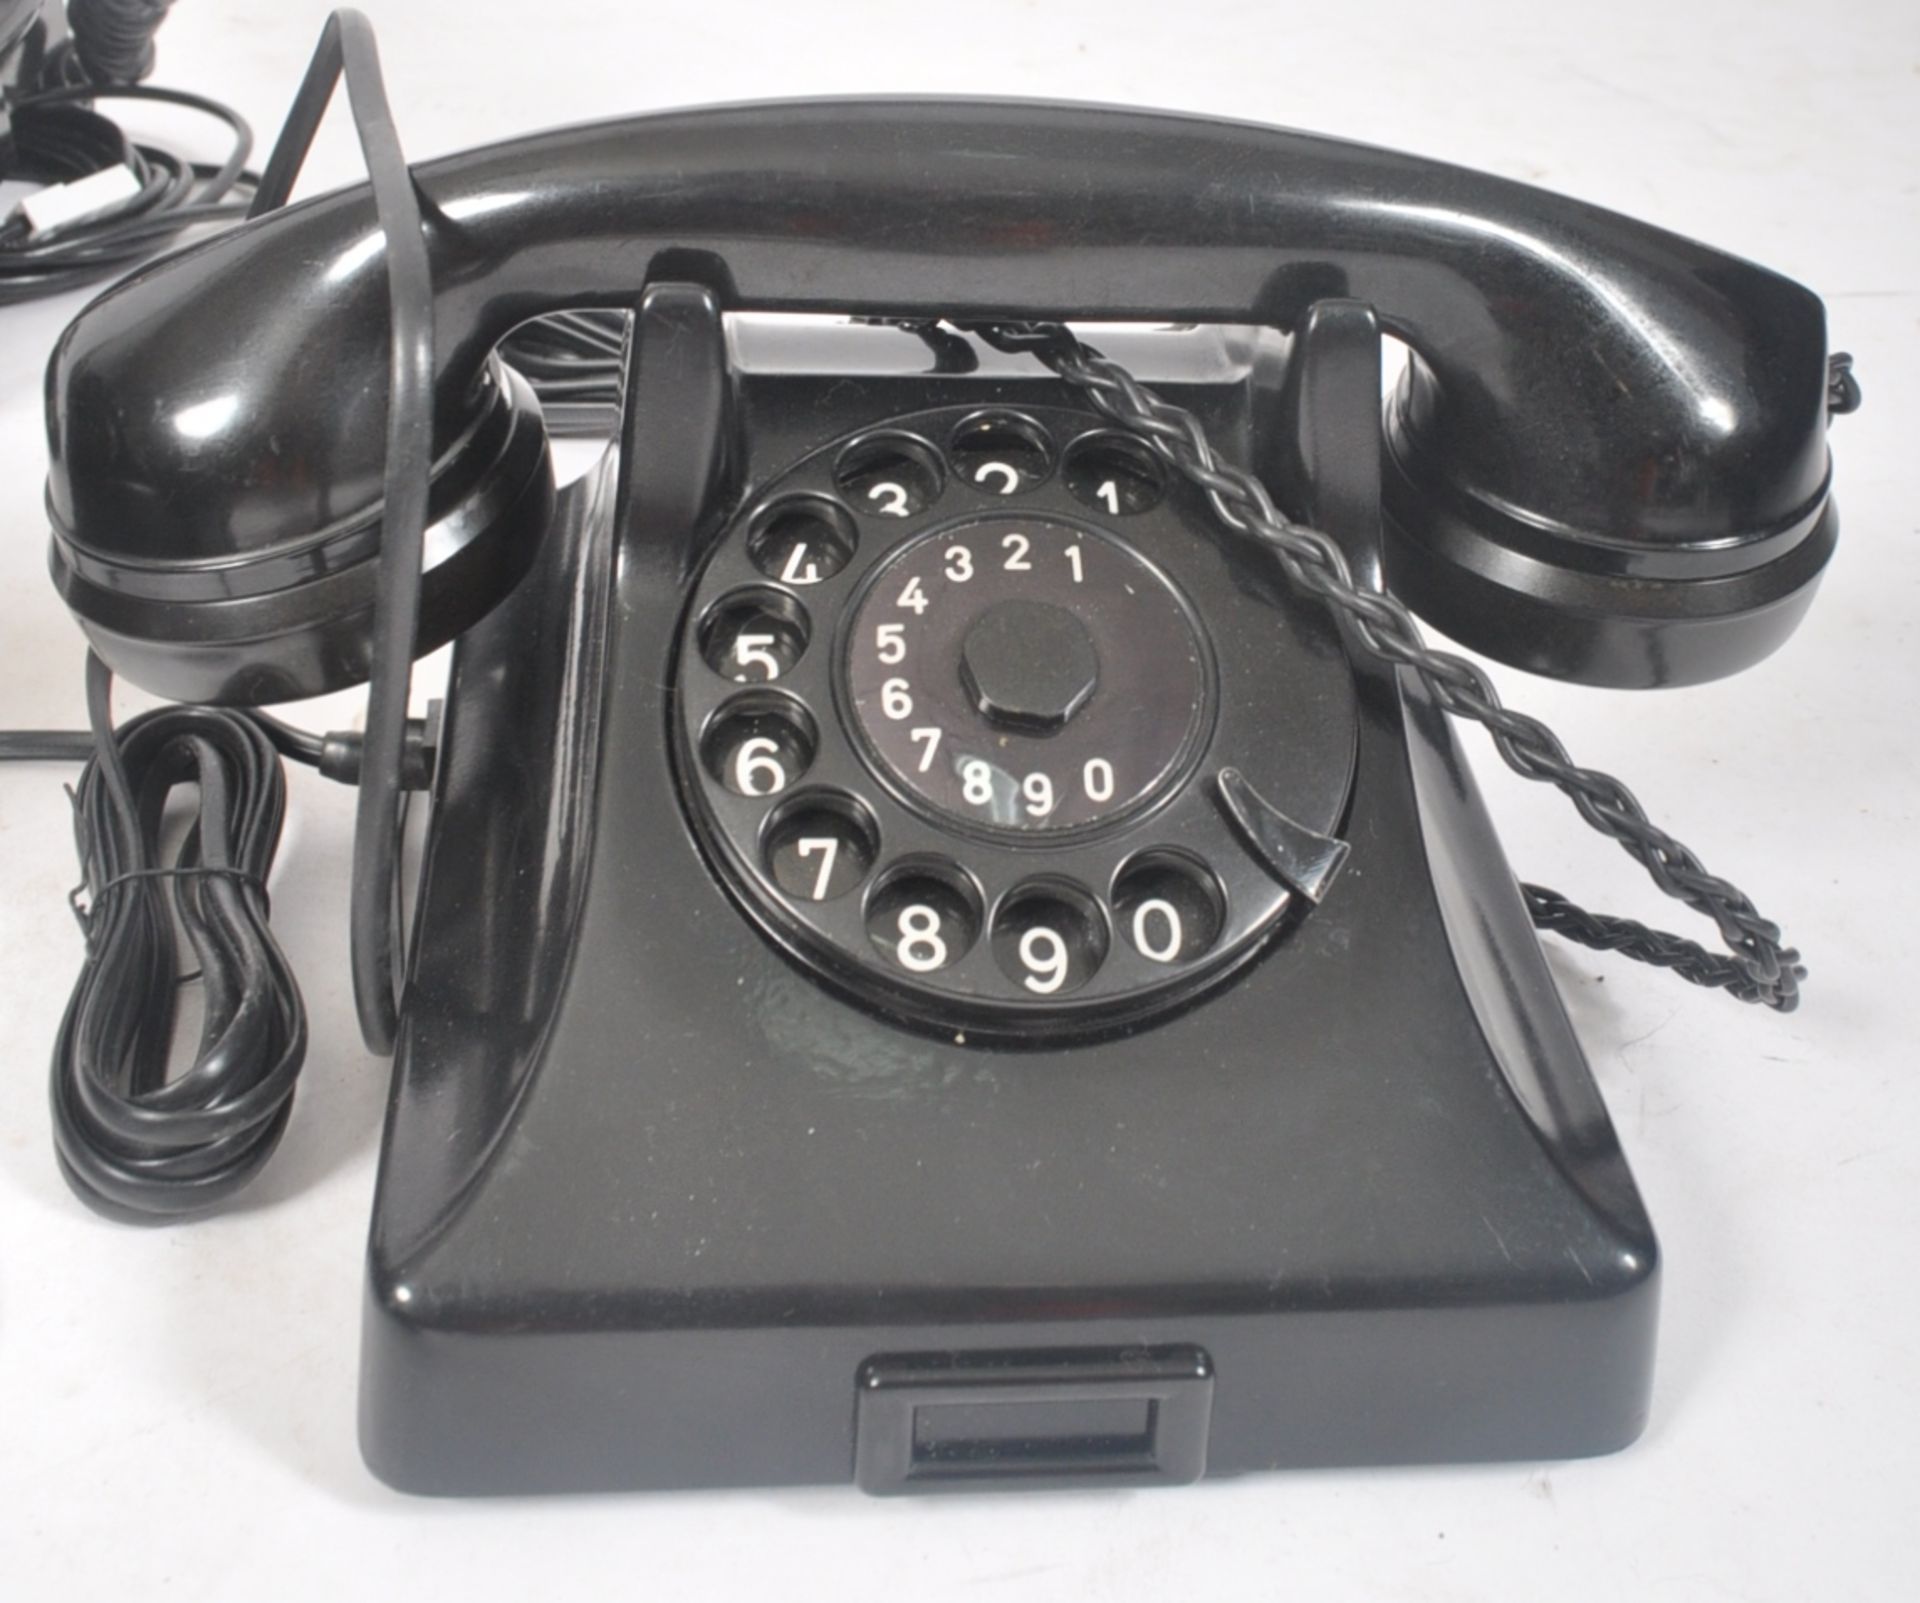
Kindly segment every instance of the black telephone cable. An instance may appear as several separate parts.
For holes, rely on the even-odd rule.
[[[1659,890],[1713,921],[1727,950],[1724,954],[1629,919],[1587,912],[1552,890],[1527,884],[1520,887],[1533,924],[1589,946],[1670,969],[1682,978],[1785,1013],[1795,1010],[1806,969],[1779,929],[1732,883],[1708,872],[1693,851],[1651,821],[1631,790],[1610,774],[1576,764],[1548,725],[1504,705],[1488,676],[1475,663],[1427,645],[1409,608],[1394,595],[1356,583],[1340,546],[1327,535],[1284,518],[1257,477],[1219,459],[1195,414],[1160,397],[1058,322],[963,323],[1001,350],[1029,353],[1082,392],[1098,410],[1134,435],[1205,494],[1224,527],[1253,539],[1275,559],[1292,588],[1329,606],[1353,644],[1391,666],[1411,670],[1443,712],[1486,727],[1502,760],[1525,779],[1552,784],[1568,797],[1583,819],[1640,863]],[[1858,388],[1843,365],[1829,371],[1853,387],[1829,401],[1835,411],[1852,410],[1859,402]]]
[[[382,530],[369,661],[369,694],[351,868],[350,955],[355,1001],[363,1038],[372,1052],[390,1054],[396,1042],[403,980],[397,892],[406,779],[407,713],[417,632],[432,453],[435,353],[433,285],[419,198],[400,145],[385,89],[372,25],[362,13],[344,7],[332,13],[260,180],[249,216],[260,216],[285,204],[337,84],[343,80],[384,241],[390,329]]]
[[[163,705],[114,727],[110,710],[111,671],[90,653],[87,666],[88,731],[0,731],[0,761],[81,762],[85,765],[70,795],[82,881],[71,897],[87,948],[56,1042],[50,1072],[57,1161],[74,1191],[99,1212],[128,1222],[157,1222],[203,1213],[239,1190],[270,1156],[283,1132],[306,1048],[305,1012],[298,983],[271,933],[266,889],[285,813],[284,758],[297,761],[336,781],[358,783],[363,741],[354,732],[308,733],[260,711],[189,704]],[[436,713],[406,725],[400,781],[408,793],[430,783],[437,733]],[[202,1025],[189,1069],[171,1077],[181,989],[192,980],[203,986]],[[199,792],[192,825],[170,851],[163,819],[170,797],[189,786]],[[183,931],[194,952],[194,972],[178,973],[178,936]]]
[[[269,926],[266,885],[285,815],[285,783],[279,753],[262,722],[232,709],[191,705],[165,706],[111,727],[108,669],[90,655],[86,680],[94,750],[71,797],[85,880],[74,906],[86,936],[86,957],[56,1039],[50,1084],[56,1148],[62,1172],[77,1192],[99,1211],[128,1220],[157,1220],[203,1211],[241,1188],[270,1156],[284,1131],[307,1044],[306,1017],[298,986]],[[187,1070],[169,1075],[180,989],[175,921],[193,948],[204,1001],[199,1043]],[[170,794],[185,785],[199,792],[193,823],[171,857],[162,848],[164,815]]]
[[[236,222],[244,216],[256,178],[245,166],[254,141],[250,126],[234,108],[205,95],[139,83],[153,67],[153,37],[172,0],[74,0],[68,9],[73,44],[56,58],[59,82],[5,102],[13,155],[0,177],[47,186],[72,182],[121,164],[137,185],[135,194],[103,211],[37,238],[22,215],[0,222],[0,307],[77,289],[119,275],[195,225]],[[195,111],[226,125],[231,140],[220,163],[196,162],[160,144],[133,141],[97,106],[102,101],[152,101]]]

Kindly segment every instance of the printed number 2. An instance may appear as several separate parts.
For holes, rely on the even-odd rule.
[[[874,510],[880,515],[898,517],[908,517],[911,511],[907,490],[901,485],[888,480],[872,485],[867,492],[868,499],[877,503]]]

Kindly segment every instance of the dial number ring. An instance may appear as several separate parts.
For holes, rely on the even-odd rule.
[[[1210,663],[1197,622],[1170,581],[1145,557],[1103,532],[1060,517],[986,516],[934,529],[906,543],[877,567],[851,606],[843,637],[845,711],[878,775],[902,798],[945,823],[1006,838],[1034,839],[1100,827],[1137,812],[1181,778],[1203,737],[1209,707]],[[1082,646],[1065,669],[1040,648],[1031,673],[1039,708],[1007,708],[1007,691],[983,692],[967,660],[988,630],[1015,607],[1029,636],[1050,612]],[[1019,641],[994,634],[989,649],[1002,661]]]

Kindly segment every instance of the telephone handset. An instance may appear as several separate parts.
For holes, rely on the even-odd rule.
[[[845,1478],[878,1490],[1002,1481],[1169,1479],[1284,1462],[1599,1451],[1638,1432],[1651,1354],[1655,1244],[1443,711],[1485,722],[1510,764],[1556,784],[1734,944],[1732,959],[1662,948],[1683,973],[1790,1007],[1797,961],[1749,904],[1457,660],[1422,646],[1403,601],[1488,656],[1595,685],[1683,685],[1748,666],[1793,629],[1835,544],[1825,433],[1833,384],[1818,299],[1756,266],[1582,204],[1405,156],[1244,124],[1078,105],[876,100],[714,108],[552,132],[405,170],[380,107],[364,25],[342,15],[261,186],[281,201],[344,58],[375,183],[290,206],[140,272],[80,314],[49,371],[53,576],[107,667],[179,700],[257,706],[375,679],[369,740],[404,707],[407,657],[457,636],[375,1223],[362,1438],[377,1468],[401,1484],[447,1490]],[[531,319],[578,308],[630,310],[618,451],[556,494],[538,400],[496,349]],[[1411,352],[1380,423],[1380,336]],[[1534,918],[1581,935],[1584,915],[1529,889]]]

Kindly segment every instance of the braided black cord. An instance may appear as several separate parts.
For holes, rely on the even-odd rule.
[[[1585,944],[1665,966],[1694,983],[1724,988],[1740,999],[1791,1012],[1805,971],[1796,951],[1782,946],[1780,933],[1732,883],[1708,873],[1692,851],[1654,824],[1625,785],[1603,772],[1577,766],[1547,725],[1503,706],[1488,677],[1468,660],[1427,647],[1409,610],[1393,596],[1355,584],[1340,549],[1327,535],[1284,519],[1257,478],[1219,460],[1195,415],[1153,394],[1123,368],[1093,350],[1060,324],[964,324],[999,349],[1030,353],[1083,392],[1097,409],[1136,436],[1206,494],[1222,523],[1257,539],[1275,556],[1291,586],[1328,604],[1357,644],[1386,663],[1413,670],[1444,712],[1484,725],[1506,764],[1527,779],[1553,784],[1567,796],[1584,819],[1641,863],[1660,890],[1713,920],[1732,955],[1723,957],[1681,937],[1657,932],[1629,920],[1589,915],[1549,890],[1526,887],[1527,904],[1536,923]]]
[[[1694,942],[1628,918],[1589,912],[1550,888],[1522,882],[1522,895],[1534,926],[1596,950],[1614,952],[1643,963],[1672,970],[1681,977],[1701,986],[1724,988],[1744,1002],[1768,1001],[1735,959],[1708,951]]]

